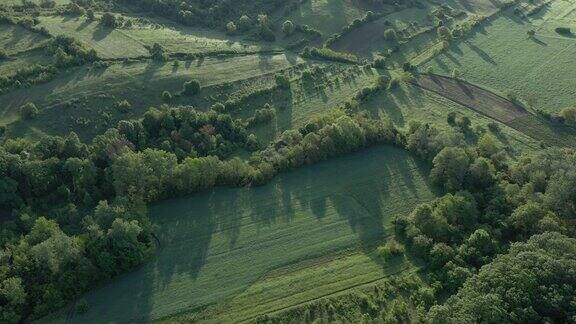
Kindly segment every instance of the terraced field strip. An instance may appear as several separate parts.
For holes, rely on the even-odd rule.
[[[461,105],[507,125],[533,138],[544,142],[550,145],[576,146],[576,129],[569,127],[558,125],[554,125],[530,113],[518,105],[490,91],[469,83],[465,81],[437,75],[420,75],[412,84],[422,88],[436,93]]]
[[[512,93],[525,102],[530,102],[530,106],[557,114],[561,109],[574,105],[574,90],[576,86],[576,65],[574,59],[576,52],[576,43],[573,38],[560,35],[553,30],[564,24],[554,19],[561,17],[574,6],[575,1],[571,0],[567,1],[557,0],[528,19],[519,19],[510,10],[498,15],[486,23],[479,30],[464,41],[452,43],[450,47],[442,53],[423,65],[422,70],[431,67],[436,74],[450,75],[454,69],[458,70],[467,81],[499,94]],[[531,38],[526,34],[532,29],[537,33]]]
[[[143,61],[129,64],[115,63],[105,68],[95,68],[88,66],[70,69],[52,81],[27,88],[17,89],[0,96],[0,123],[16,123],[12,125],[12,134],[22,136],[29,135],[32,126],[49,134],[60,134],[76,131],[82,138],[89,139],[97,133],[102,132],[122,119],[137,117],[151,107],[162,103],[161,94],[165,90],[175,93],[181,91],[184,82],[193,79],[198,80],[204,88],[215,85],[268,75],[291,67],[304,61],[299,57],[281,54],[277,55],[248,55],[216,57],[184,61],[178,61],[178,67],[168,62]],[[18,108],[27,102],[34,102],[41,111],[38,117],[32,121],[18,121]],[[128,100],[133,106],[130,114],[121,114],[113,105],[116,100]],[[88,123],[79,128],[71,119],[85,119]],[[87,104],[67,107],[66,103],[81,100]],[[181,98],[181,102],[173,102],[187,104],[190,98]],[[110,116],[103,118],[103,112]]]
[[[137,270],[85,296],[91,308],[86,314],[76,314],[72,321],[76,323],[129,322],[144,322],[207,307],[232,305],[248,317],[267,311],[258,304],[269,302],[272,309],[279,309],[371,281],[410,265],[406,262],[382,263],[369,256],[373,248],[391,235],[390,222],[392,215],[409,211],[418,203],[432,199],[434,194],[426,181],[426,173],[407,152],[394,147],[380,146],[278,176],[272,183],[261,187],[237,189],[220,189],[188,198],[163,202],[151,208],[152,220],[158,224],[158,237],[162,244],[154,260]],[[360,251],[351,257],[332,263],[333,272],[324,272],[325,261],[316,265],[315,259],[351,250]],[[58,322],[61,318],[56,315],[43,322]],[[312,266],[302,268],[297,265],[308,261]],[[215,312],[213,316],[226,318],[226,313]],[[266,289],[277,284],[285,289]],[[312,289],[318,282],[322,288],[318,291]],[[260,299],[256,297],[260,292],[265,293]],[[299,286],[288,288],[297,282]]]

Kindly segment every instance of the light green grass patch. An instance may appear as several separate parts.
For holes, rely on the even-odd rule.
[[[291,272],[282,269],[302,262],[356,249],[368,254],[388,236],[393,234],[389,226],[393,214],[407,212],[418,203],[432,199],[434,195],[426,181],[427,173],[405,150],[387,146],[380,146],[278,176],[269,184],[262,187],[239,189],[220,189],[185,199],[167,201],[151,207],[152,220],[158,224],[158,236],[162,245],[154,259],[143,267],[85,296],[91,308],[86,314],[74,317],[73,322],[91,323],[136,321],[141,322],[160,318],[209,305],[230,302],[243,312],[237,316],[249,316],[270,310],[259,309],[249,310],[261,301],[245,297],[271,285],[276,275],[280,287],[293,280]],[[265,292],[278,300],[270,306],[276,308],[290,306],[352,286],[357,286],[389,273],[391,264],[380,264],[374,259],[358,256],[344,260],[349,266],[331,265],[332,269],[340,269],[328,275],[322,271],[323,263],[307,268],[297,275],[302,281],[298,285],[311,287],[321,282],[321,290],[308,289],[296,295],[293,290]],[[395,264],[391,267],[397,270],[399,265]],[[357,261],[365,266],[355,266]],[[270,279],[260,280],[268,275]],[[53,322],[61,320],[54,317]]]
[[[527,36],[527,30],[536,29],[536,25],[509,15],[503,15],[487,25],[467,41],[457,43],[450,47],[448,51],[429,62],[426,66],[433,66],[434,72],[449,75],[455,69],[461,71],[465,80],[478,84],[505,95],[508,91],[514,93],[531,107],[543,109],[553,112],[558,112],[562,108],[574,105],[574,90],[576,86],[576,64],[573,64],[576,53],[576,43],[573,38],[563,37],[546,29],[538,30],[535,37],[531,38]]]

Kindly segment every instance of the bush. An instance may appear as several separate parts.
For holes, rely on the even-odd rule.
[[[20,114],[23,119],[28,120],[36,118],[39,112],[39,111],[35,104],[31,103],[28,103],[22,106],[21,106],[19,110]]]
[[[231,21],[226,26],[226,30],[228,34],[235,34],[237,31],[237,27],[235,23]]]
[[[183,91],[181,92],[185,95],[191,96],[195,95],[199,93],[201,89],[200,83],[198,81],[194,80],[190,80],[190,81],[185,82],[183,86]]]
[[[8,57],[6,53],[2,50],[0,48],[0,60],[5,59]]]

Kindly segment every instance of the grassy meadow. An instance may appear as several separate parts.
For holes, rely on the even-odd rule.
[[[158,319],[184,312],[191,314],[202,309],[207,320],[223,321],[249,319],[263,312],[278,310],[374,281],[411,267],[410,261],[381,262],[372,250],[393,234],[390,224],[392,215],[410,210],[417,203],[432,199],[435,195],[426,180],[426,170],[403,150],[387,146],[380,146],[281,175],[263,187],[239,189],[221,189],[187,198],[168,201],[152,206],[151,217],[158,227],[158,237],[161,245],[154,259],[141,268],[85,296],[90,306],[88,313],[72,317],[72,322],[84,323],[142,321]],[[53,317],[49,322],[59,322],[62,317]]]
[[[554,28],[567,25],[566,20],[573,16],[576,2],[572,1],[553,1],[549,7],[545,7],[538,13],[527,20],[522,20],[508,12],[493,20],[467,40],[463,42],[457,42],[444,53],[431,60],[426,66],[431,66],[435,73],[450,74],[455,68],[462,72],[462,77],[466,80],[504,95],[511,93],[526,103],[528,107],[542,109],[551,112],[558,112],[563,108],[574,105],[573,90],[576,86],[576,79],[572,76],[576,74],[576,65],[572,64],[576,51],[576,44],[573,38],[560,35],[555,32]],[[527,35],[528,30],[533,30],[537,33],[532,38]]]

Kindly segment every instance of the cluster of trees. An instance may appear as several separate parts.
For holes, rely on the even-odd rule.
[[[421,315],[433,323],[488,322],[568,322],[576,313],[573,303],[574,290],[568,282],[573,282],[576,268],[576,254],[569,252],[575,248],[576,241],[563,235],[574,232],[574,218],[576,214],[576,151],[569,149],[550,148],[534,156],[523,158],[514,164],[506,163],[503,153],[488,132],[481,136],[474,146],[467,145],[462,133],[442,132],[428,125],[411,125],[405,139],[407,148],[432,163],[430,179],[445,191],[446,195],[432,202],[420,205],[409,215],[398,217],[395,221],[399,236],[405,240],[411,251],[427,262],[427,279],[437,296],[455,294],[443,305],[435,306]],[[494,258],[499,254],[507,251],[507,254]],[[558,261],[558,267],[550,265]]]

